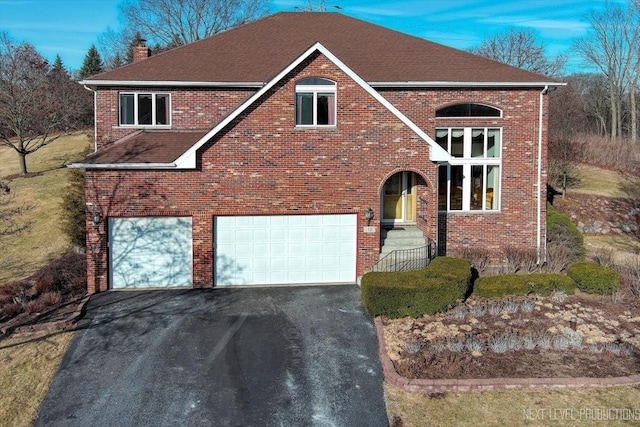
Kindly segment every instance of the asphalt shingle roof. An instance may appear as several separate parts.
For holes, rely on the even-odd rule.
[[[208,132],[204,131],[162,131],[144,130],[130,135],[107,147],[85,158],[78,163],[89,165],[114,164],[170,164],[192,146]]]
[[[126,66],[91,77],[85,80],[206,82],[261,83],[269,81],[318,41],[367,82],[508,82],[512,83],[553,82],[550,78],[513,67],[459,50],[334,12],[281,12]]]

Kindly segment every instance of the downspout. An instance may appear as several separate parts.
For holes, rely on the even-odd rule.
[[[93,93],[94,103],[94,152],[98,152],[97,143],[97,119],[96,115],[97,109],[96,110],[97,104],[97,91],[93,89],[86,85],[82,86],[87,90],[91,91]]]
[[[542,202],[541,198],[542,190],[541,173],[542,175],[542,159],[543,137],[543,115],[544,95],[548,93],[549,85],[545,85],[544,89],[540,93],[539,115],[538,144],[537,176],[537,186],[538,192],[537,199],[537,264],[540,265],[544,262],[546,262],[546,249],[542,254],[541,228],[542,224]]]

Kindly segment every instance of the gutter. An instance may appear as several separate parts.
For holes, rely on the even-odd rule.
[[[89,80],[81,80],[79,83],[84,85],[99,86],[122,86],[153,87],[211,87],[234,88],[262,88],[266,83],[262,82],[208,82],[186,81],[144,81],[122,80]]]
[[[127,163],[129,164],[117,163],[113,164],[107,163],[103,164],[83,163],[74,163],[67,165],[68,168],[77,169],[176,169],[177,165],[174,163]]]
[[[544,82],[468,82],[446,81],[398,81],[396,82],[369,82],[369,85],[375,87],[518,87],[522,88],[527,87],[544,87],[547,89],[551,86],[566,86],[566,83]]]
[[[87,90],[92,92],[93,93],[94,103],[94,153],[97,152],[97,118],[96,114],[97,108],[97,95],[96,91],[85,84],[83,84],[83,87]]]
[[[541,198],[542,188],[541,178],[542,168],[542,154],[543,138],[542,134],[543,130],[543,111],[544,95],[548,93],[549,87],[547,84],[540,93],[538,139],[537,179],[537,188],[538,192],[537,203],[537,264],[540,265],[546,261],[546,246],[544,251],[542,251],[541,233],[542,211],[542,202]],[[545,229],[545,236],[546,234],[546,227]]]

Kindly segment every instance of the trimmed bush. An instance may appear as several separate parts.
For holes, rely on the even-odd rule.
[[[576,283],[569,277],[558,274],[533,274],[523,275],[511,274],[506,275],[477,278],[474,284],[474,294],[484,298],[501,298],[510,295],[526,295],[532,293],[545,296],[549,295],[554,291],[562,291],[572,295],[575,291]]]
[[[550,247],[555,245],[564,247],[567,251],[569,256],[572,261],[579,261],[584,260],[585,255],[584,238],[582,234],[567,215],[557,212],[551,204],[547,203],[547,240]]]
[[[605,295],[610,295],[617,291],[620,285],[620,278],[618,273],[613,269],[591,262],[580,262],[570,266],[567,271],[567,275],[573,279],[580,290],[584,292]]]
[[[385,315],[392,318],[398,318],[407,316],[418,317],[425,314],[430,315],[450,308],[455,305],[457,301],[463,299],[471,279],[471,271],[469,262],[465,260],[445,257],[436,257],[426,269],[406,272],[369,272],[363,276],[361,284],[361,297],[366,311],[372,316]]]

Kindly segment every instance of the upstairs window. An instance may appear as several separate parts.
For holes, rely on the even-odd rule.
[[[119,101],[120,103],[119,109],[120,125],[127,126],[166,126],[170,125],[170,98],[169,94],[163,93],[120,93]]]
[[[499,109],[489,106],[481,104],[469,103],[458,104],[452,105],[436,110],[436,118],[454,118],[483,117],[501,117],[503,113]]]
[[[296,84],[295,106],[296,122],[296,126],[336,126],[336,83],[331,80],[315,77],[300,80]]]

